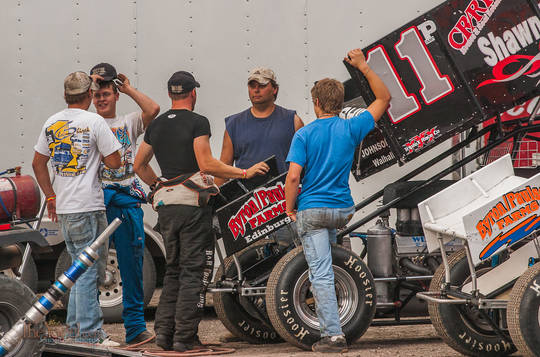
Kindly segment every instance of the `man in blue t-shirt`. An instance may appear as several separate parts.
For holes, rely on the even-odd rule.
[[[290,164],[285,187],[287,214],[297,223],[298,231],[309,268],[309,275],[317,308],[317,313],[320,323],[321,339],[312,346],[314,352],[347,352],[347,344],[341,328],[335,291],[330,243],[336,243],[336,229],[343,227],[354,215],[354,204],[348,182],[355,149],[374,126],[374,122],[378,121],[389,105],[390,94],[384,83],[369,67],[361,50],[356,49],[349,52],[345,60],[364,74],[376,98],[366,111],[350,119],[341,119],[338,115],[342,109],[344,98],[344,89],[342,83],[336,80],[327,78],[316,82],[311,92],[317,119],[297,132],[293,139],[287,160]],[[300,182],[303,190],[298,197],[298,214],[294,210]],[[304,169],[304,178],[300,178]]]

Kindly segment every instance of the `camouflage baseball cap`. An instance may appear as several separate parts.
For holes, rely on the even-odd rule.
[[[248,78],[248,84],[252,81],[256,81],[260,84],[264,85],[268,84],[271,80],[275,82],[276,82],[276,77],[274,73],[271,69],[262,67],[260,67],[252,70]]]
[[[95,83],[92,80],[86,73],[81,71],[77,71],[70,74],[65,78],[64,82],[64,86],[65,94],[70,95],[76,95],[81,94],[87,92],[90,87],[93,91],[99,89],[99,86]]]

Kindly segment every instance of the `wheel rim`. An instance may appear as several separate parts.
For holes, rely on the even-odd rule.
[[[482,335],[488,336],[492,336],[497,334],[496,332],[483,315],[476,309],[472,309],[466,305],[464,308],[459,310],[464,323],[468,326],[468,328]],[[488,309],[484,310],[496,323],[501,321],[502,317],[500,313],[501,309]],[[489,267],[483,267],[476,271],[476,272],[478,278],[492,269]],[[469,275],[462,285],[462,286],[470,282],[471,278]]]
[[[359,293],[353,278],[343,268],[333,265],[337,304],[338,302],[338,312],[342,326],[346,325],[354,316],[359,300]],[[315,309],[315,304],[311,289],[311,285],[307,269],[299,278],[294,286],[293,295],[293,300],[295,309],[302,321],[312,328],[318,330],[320,325]]]
[[[0,302],[0,339],[7,333],[16,322],[20,316],[24,313],[18,309],[15,305],[5,302]],[[7,356],[12,356],[16,355],[21,348],[23,341],[21,340],[15,347],[15,348],[8,353]]]
[[[113,307],[122,304],[122,284],[117,257],[115,249],[109,249],[104,282],[99,287],[99,299],[101,307]]]

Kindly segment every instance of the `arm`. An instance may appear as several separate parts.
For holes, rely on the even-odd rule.
[[[208,135],[201,135],[203,136],[196,137],[193,142],[193,146],[197,162],[200,169],[204,173],[223,178],[243,178],[243,170],[226,164],[216,159],[212,155]],[[257,175],[263,175],[270,169],[264,162],[260,162],[247,169],[247,173],[246,178],[251,178]]]
[[[299,116],[295,114],[294,118],[294,122],[295,132],[297,131],[304,126],[304,124],[302,120]]]
[[[294,209],[296,202],[302,169],[302,166],[294,162],[290,162],[289,169],[286,179],[285,186],[286,209],[287,215],[289,215],[293,221],[296,221],[296,214]]]
[[[40,187],[47,199],[46,200],[48,215],[52,222],[57,222],[56,207],[56,200],[51,197],[55,197],[55,193],[53,188],[51,182],[47,165],[50,157],[36,152],[35,153],[32,164],[33,171],[37,181]]]
[[[154,185],[159,180],[149,163],[152,158],[154,154],[153,151],[152,146],[144,141],[142,141],[137,152],[134,163],[134,170],[141,179],[145,183],[150,186]]]
[[[111,154],[103,158],[102,160],[107,167],[109,168],[116,169],[120,168],[121,164],[121,159],[120,155],[118,151],[116,151]]]
[[[232,141],[227,131],[228,130],[225,130],[224,135],[221,154],[220,159],[220,161],[227,165],[228,165],[232,166],[233,162],[234,154],[234,150],[233,146]],[[218,178],[216,178],[215,183],[219,186],[220,186],[227,181],[226,179]]]
[[[374,102],[369,105],[367,109],[372,115],[376,123],[379,120],[388,107],[391,99],[391,95],[383,81],[380,78],[369,66],[361,49],[355,49],[348,52],[348,56],[344,60],[361,71],[366,78],[376,98]]]
[[[160,109],[159,105],[150,98],[136,89],[130,85],[129,79],[123,74],[118,74],[118,78],[123,82],[124,85],[118,86],[118,90],[132,98],[142,110],[142,115],[143,127],[146,128],[150,123],[157,115],[159,113]]]

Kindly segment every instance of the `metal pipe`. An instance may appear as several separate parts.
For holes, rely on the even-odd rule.
[[[445,269],[445,282],[446,284],[450,284],[451,279],[449,266],[446,254],[444,247],[442,235],[441,233],[438,233],[438,240],[444,267]]]
[[[243,279],[243,275],[241,265],[238,258],[236,254],[234,254],[233,257],[234,263],[236,267],[237,271],[237,276],[239,281],[242,281]]]
[[[13,349],[24,336],[24,331],[27,325],[33,324],[36,325],[40,323],[65,293],[74,285],[76,281],[88,268],[92,266],[99,257],[97,250],[109,237],[118,227],[121,223],[121,219],[115,218],[112,222],[95,241],[80,254],[67,271],[62,274],[49,288],[45,294],[35,302],[29,310],[12,327],[8,332],[6,332],[0,341],[0,357],[6,356],[8,352]]]
[[[32,249],[30,243],[27,243],[24,252],[21,265],[19,266],[17,280],[21,280],[25,269],[28,263],[28,260],[31,255]],[[34,221],[32,225],[32,229],[39,231],[39,230],[42,220],[46,206],[46,199],[45,199],[42,204],[39,212],[38,219],[39,220]],[[52,183],[54,183],[54,177],[56,176],[53,176]]]
[[[468,241],[465,241],[465,249],[468,265],[470,270],[471,276],[472,289],[473,295],[476,295],[477,290],[477,278],[474,265],[473,262],[468,243]]]
[[[420,292],[416,294],[416,296],[422,299],[440,304],[465,304],[469,302],[469,300],[465,299],[451,299],[437,298],[430,296],[432,294],[427,294],[430,292]]]
[[[387,282],[408,281],[430,280],[433,278],[433,275],[425,275],[421,276],[415,276],[395,277],[374,278],[374,282]]]

